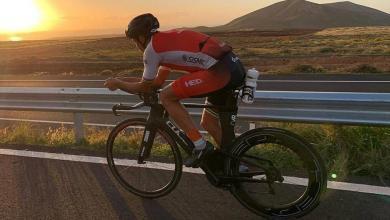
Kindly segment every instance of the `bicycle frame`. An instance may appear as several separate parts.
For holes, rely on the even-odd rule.
[[[226,97],[226,106],[216,106],[204,104],[183,104],[188,108],[217,108],[222,131],[222,143],[220,148],[212,152],[202,159],[200,166],[209,182],[216,187],[228,190],[248,209],[259,215],[271,217],[276,216],[284,217],[293,216],[298,217],[308,213],[318,204],[320,195],[326,187],[326,171],[323,162],[311,145],[295,134],[285,130],[276,128],[259,128],[248,131],[237,137],[234,130],[236,121],[238,91],[233,91]],[[182,172],[182,163],[180,153],[177,148],[182,148],[187,154],[191,154],[194,147],[192,141],[178,128],[169,119],[168,113],[158,100],[157,92],[141,96],[142,102],[133,106],[115,105],[112,112],[117,115],[116,110],[131,110],[146,106],[150,106],[150,111],[146,121],[142,119],[132,119],[126,120],[117,126],[110,134],[107,144],[107,158],[109,166],[115,177],[127,190],[137,195],[148,198],[156,198],[167,194],[176,187]],[[128,127],[141,125],[144,129],[139,152],[136,156],[139,164],[154,162],[151,152],[157,133],[161,136],[173,150],[175,162],[174,177],[165,185],[156,191],[151,191],[132,186],[118,171],[115,161],[112,152],[115,139],[120,132]],[[253,186],[253,184],[241,184],[245,183],[260,183],[264,185],[261,189],[261,194],[277,195],[282,184],[273,185],[277,182],[282,183],[286,180],[277,163],[273,165],[272,156],[267,159],[267,154],[258,155],[259,152],[250,152],[255,147],[268,146],[276,144],[295,154],[302,162],[302,166],[297,168],[297,171],[307,171],[307,188],[293,201],[287,200],[288,204],[282,204],[271,202],[270,206],[266,203],[259,203],[249,195],[253,192],[245,190],[247,185]],[[242,171],[242,166],[248,166],[246,171]],[[146,165],[141,167],[152,168]]]
[[[187,154],[191,154],[194,147],[192,141],[186,136],[184,132],[175,126],[169,119],[169,115],[162,104],[158,103],[158,98],[156,92],[151,95],[141,97],[144,101],[143,103],[139,103],[132,107],[119,105],[113,107],[114,114],[116,114],[116,110],[130,110],[146,106],[151,107],[143,135],[142,141],[137,160],[138,164],[143,164],[150,154],[154,139],[158,129],[162,129],[168,132],[174,140]],[[219,152],[222,152],[222,157],[233,157],[228,153],[236,138],[234,130],[235,126],[238,108],[237,105],[237,100],[239,92],[236,90],[230,93],[224,106],[220,106],[190,103],[184,104],[185,107],[190,108],[213,108],[218,109],[219,115],[219,120],[221,125],[222,133],[221,147]],[[213,185],[218,186],[225,183],[228,184],[234,182],[264,182],[260,180],[252,179],[246,177],[238,177],[229,175],[227,170],[222,170],[223,174],[216,175],[216,168],[208,164],[204,164],[200,166],[205,172]],[[257,172],[248,175],[255,175],[264,174],[264,172],[259,173]],[[262,159],[258,158],[256,159],[262,161]]]
[[[143,160],[148,157],[154,140],[157,128],[165,127],[172,135],[177,144],[188,154],[191,154],[192,150],[194,147],[192,141],[186,136],[184,132],[175,126],[169,119],[168,113],[162,105],[156,102],[156,98],[154,96],[151,101],[145,98],[145,105],[151,107],[143,137],[138,159],[138,163],[143,163]],[[237,100],[238,92],[234,92],[229,95],[225,106],[219,106],[203,104],[196,104],[192,103],[188,104],[184,104],[185,107],[190,108],[214,108],[218,109],[220,118],[219,118],[222,130],[222,140],[221,145],[227,152],[235,138],[234,128],[237,115]]]

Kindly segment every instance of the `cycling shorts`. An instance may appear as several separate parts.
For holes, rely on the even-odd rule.
[[[207,102],[208,102],[214,105],[224,105],[228,92],[243,85],[245,77],[245,69],[237,56],[236,56],[231,52],[226,55],[212,67],[206,70],[201,70],[184,75],[173,82],[172,87],[174,94],[180,99],[188,98],[207,97]]]

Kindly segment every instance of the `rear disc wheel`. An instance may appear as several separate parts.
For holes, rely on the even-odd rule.
[[[245,133],[238,138],[232,149],[233,158],[228,159],[227,165],[230,170],[231,175],[250,179],[254,179],[259,182],[249,181],[241,181],[232,185],[231,190],[232,194],[247,208],[257,214],[267,217],[289,218],[302,216],[308,213],[317,206],[321,195],[326,188],[327,175],[325,167],[321,158],[311,145],[298,136],[286,130],[271,128],[261,128],[252,130]]]

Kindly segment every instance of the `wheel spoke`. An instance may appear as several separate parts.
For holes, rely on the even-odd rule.
[[[177,184],[181,175],[182,168],[180,153],[173,138],[166,132],[155,127],[156,134],[151,136],[153,137],[149,158],[142,164],[138,164],[137,160],[146,124],[146,120],[142,119],[134,120],[130,119],[116,126],[110,135],[111,140],[107,141],[108,145],[108,158],[113,158],[109,164],[114,176],[127,190],[140,196],[154,198],[162,196],[170,192]]]

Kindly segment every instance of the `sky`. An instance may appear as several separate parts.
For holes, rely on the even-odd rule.
[[[169,29],[179,27],[210,26],[223,25],[236,18],[282,0],[242,0],[238,1],[226,0],[167,0],[163,1],[159,0],[0,0],[0,40],[8,39],[19,40],[26,38],[46,38],[64,36],[80,36],[102,34],[121,34],[131,18],[137,15],[148,12],[152,13],[160,19],[161,29]],[[390,13],[390,0],[350,0],[351,2],[375,8],[385,12]],[[326,3],[337,2],[337,0],[310,0],[316,3]]]

